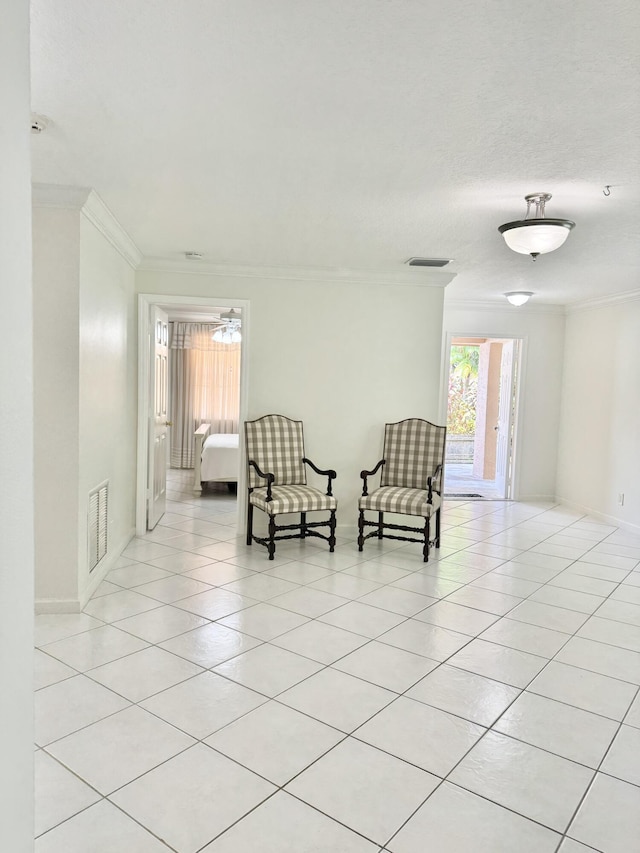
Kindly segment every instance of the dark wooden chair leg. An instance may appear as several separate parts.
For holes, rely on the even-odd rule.
[[[248,501],[247,516],[247,532],[246,545],[251,546],[252,544],[252,536],[253,514],[253,505]]]
[[[428,562],[429,556],[429,547],[430,525],[430,520],[429,516],[425,517],[424,535],[423,558],[423,562]]]
[[[377,538],[382,541],[383,535],[383,512],[379,512],[378,515],[378,529]]]
[[[301,515],[301,537],[302,539],[306,538],[306,512],[302,512]]]
[[[268,529],[269,533],[268,554],[268,559],[273,561],[274,557],[276,548],[275,541],[276,525],[274,516],[270,514],[269,519],[269,525]]]
[[[329,548],[330,552],[334,552],[336,541],[335,533],[336,527],[336,511],[331,509],[330,514],[330,525]]]
[[[364,511],[360,509],[359,514],[358,527],[359,531],[358,542],[358,548],[359,552],[363,552],[364,540]]]
[[[440,547],[440,532],[441,510],[439,507],[436,513],[436,528],[434,545],[437,549]]]

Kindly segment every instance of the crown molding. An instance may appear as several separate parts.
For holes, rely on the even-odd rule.
[[[227,278],[231,277],[297,281],[304,282],[338,282],[343,283],[445,288],[455,277],[455,273],[423,268],[413,268],[409,271],[311,267],[310,268],[216,264],[197,260],[191,261],[153,257],[145,257],[140,265],[139,270],[145,272],[167,272],[194,275],[202,275]]]
[[[447,299],[445,295],[444,310],[470,310],[482,312],[526,315],[547,315],[564,316],[566,312],[564,305],[548,304],[535,304],[527,303],[521,306],[513,306],[503,301],[481,300]]]
[[[594,310],[636,301],[640,300],[640,289],[636,289],[606,296],[582,300],[568,304],[565,309],[568,315],[579,313],[590,310]]]
[[[91,188],[35,183],[32,188],[32,203],[35,208],[47,208],[77,210],[86,217],[130,265],[134,269],[139,268],[143,256],[133,241],[95,191]]]
[[[143,258],[142,254],[126,231],[122,227],[97,193],[93,189],[89,195],[86,202],[82,208],[82,212],[85,216],[104,236],[130,265],[134,270],[139,268]]]

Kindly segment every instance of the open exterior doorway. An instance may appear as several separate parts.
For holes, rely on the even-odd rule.
[[[519,339],[507,338],[453,336],[450,340],[448,351],[447,441],[446,445],[444,491],[446,497],[456,498],[507,499],[513,497],[514,452],[521,343]]]

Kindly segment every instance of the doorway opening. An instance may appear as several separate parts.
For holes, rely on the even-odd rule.
[[[247,407],[247,371],[249,302],[240,300],[139,294],[138,425],[138,447],[136,535],[141,537],[181,504],[187,514],[204,522],[203,512],[219,514],[219,518],[206,520],[228,524],[232,517],[240,529],[246,502],[241,444],[238,438]],[[201,471],[203,445],[208,441],[213,449]],[[167,330],[160,338],[165,350],[159,349],[157,331],[163,328]],[[186,372],[190,378],[181,391],[178,385]],[[231,437],[236,439],[235,450],[230,443]]]
[[[521,352],[520,340],[514,338],[467,336],[451,336],[448,351],[447,435],[445,457],[444,493],[447,498],[500,500],[513,498],[514,454],[520,356]]]

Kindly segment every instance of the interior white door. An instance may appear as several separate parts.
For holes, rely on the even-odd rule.
[[[509,497],[509,491],[511,471],[511,455],[514,403],[515,353],[515,340],[503,342],[501,364],[499,400],[497,431],[496,462],[496,471],[495,486],[503,498]]]
[[[149,449],[147,491],[148,496],[147,529],[152,530],[165,512],[166,504],[167,429],[170,425],[168,418],[168,315],[156,306],[151,306],[151,316],[150,391],[149,434]]]

